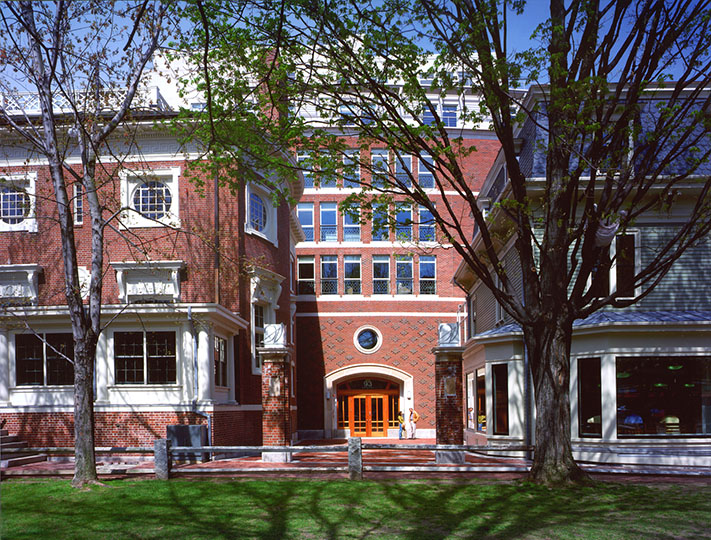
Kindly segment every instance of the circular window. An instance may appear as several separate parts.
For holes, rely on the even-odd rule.
[[[265,230],[267,222],[267,211],[265,203],[258,195],[251,193],[250,196],[250,204],[249,208],[250,224],[252,228],[257,231],[262,232]]]
[[[20,223],[29,215],[30,207],[30,202],[28,194],[21,189],[8,187],[4,187],[0,192],[0,217],[5,223],[12,224],[16,224]]]
[[[370,354],[376,352],[382,344],[382,335],[375,327],[365,326],[367,327],[362,327],[357,330],[354,336],[354,345],[361,353]]]
[[[158,220],[166,217],[170,209],[172,201],[172,196],[169,188],[163,182],[157,181],[150,181],[142,184],[136,188],[133,198],[133,203],[135,210],[148,219]]]

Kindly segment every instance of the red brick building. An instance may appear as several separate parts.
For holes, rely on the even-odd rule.
[[[435,437],[435,358],[432,349],[436,346],[438,322],[457,322],[465,295],[451,280],[461,258],[435,228],[429,212],[420,206],[392,204],[387,210],[396,219],[393,228],[388,228],[375,210],[364,222],[339,212],[338,203],[359,187],[357,178],[345,178],[317,185],[307,173],[304,193],[297,211],[307,240],[296,246],[298,291],[296,315],[299,417],[298,424],[300,438],[357,436],[377,437],[398,436],[397,412],[414,408],[419,412],[418,437]],[[391,174],[429,190],[435,205],[442,204],[442,195],[437,188],[433,176],[439,174],[437,165],[428,155],[397,156],[385,148],[371,147],[370,152],[348,151],[343,158],[387,168]],[[463,165],[470,175],[472,191],[477,192],[498,152],[499,144],[490,132],[457,125],[456,117],[451,125],[465,140],[464,147],[476,146],[477,151],[463,154]],[[454,190],[443,194],[455,208],[460,207],[463,227],[474,227],[467,209]],[[364,182],[370,182],[369,172],[355,170]],[[354,148],[359,146],[355,140],[349,140]]]
[[[292,338],[292,288],[293,248],[301,233],[293,209],[285,202],[274,208],[266,188],[248,183],[235,192],[216,186],[216,178],[203,176],[200,190],[191,179],[188,160],[174,136],[155,127],[137,136],[136,148],[119,167],[109,154],[101,157],[107,168],[100,195],[108,213],[117,211],[117,218],[106,228],[102,323],[106,326],[99,338],[94,386],[97,446],[150,445],[155,439],[165,437],[168,424],[208,424],[213,444],[257,444],[262,442],[262,398],[260,357],[255,350],[261,343],[266,323],[283,323]],[[46,166],[25,149],[6,138],[0,144],[0,413],[8,430],[34,445],[69,446],[73,444],[73,367],[57,351],[72,357],[73,343],[63,286],[63,266],[54,198]],[[80,278],[90,265],[90,220],[87,200],[81,189],[72,183],[68,188],[72,200]],[[283,187],[297,201],[302,194],[302,180]],[[288,358],[288,370],[295,370],[294,358]]]

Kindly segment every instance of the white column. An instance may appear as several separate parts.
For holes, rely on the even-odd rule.
[[[617,428],[616,375],[616,363],[614,354],[601,355],[601,394],[602,408],[601,412],[602,432],[602,440],[608,440],[616,439],[617,434]]]
[[[109,368],[113,358],[113,353],[109,351],[109,341],[107,332],[102,332],[99,337],[97,343],[95,362],[95,393],[96,403],[108,403],[109,399],[108,392],[108,387],[113,370]]]
[[[213,396],[212,389],[213,382],[212,351],[211,342],[212,333],[210,328],[200,325],[197,330],[198,338],[198,358],[198,401],[202,402],[212,400]]]
[[[8,333],[5,329],[0,332],[0,402],[9,402],[10,372],[10,357]]]

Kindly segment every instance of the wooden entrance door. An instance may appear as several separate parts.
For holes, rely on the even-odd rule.
[[[348,396],[349,421],[351,436],[366,437],[385,437],[387,434],[388,420],[388,416],[386,396],[382,395],[363,394]]]

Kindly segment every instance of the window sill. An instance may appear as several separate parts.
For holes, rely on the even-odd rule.
[[[132,383],[126,384],[119,384],[107,385],[107,389],[112,391],[129,390],[177,390],[182,389],[183,385],[175,383],[169,383],[165,384],[161,383],[152,384]]]

